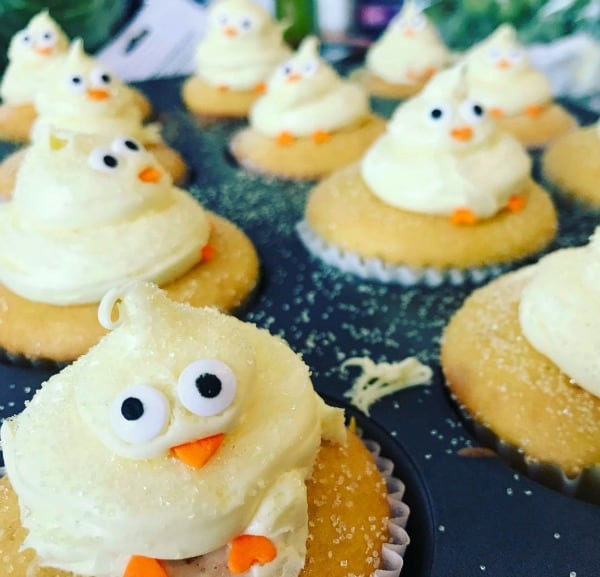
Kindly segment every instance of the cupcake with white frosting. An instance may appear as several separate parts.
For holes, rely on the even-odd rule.
[[[502,129],[510,133],[527,146],[542,146],[557,137],[568,132],[576,127],[577,121],[563,108],[554,102],[549,81],[543,74],[531,66],[526,49],[517,40],[515,29],[507,24],[503,24],[491,35],[471,50],[466,57],[468,72],[467,79],[471,94],[486,107]]]
[[[273,20],[266,9],[252,0],[217,0],[211,4],[208,16],[208,29],[196,51],[196,73],[184,83],[182,97],[187,107],[193,112],[204,117],[246,117],[253,102],[263,94],[268,79],[276,67],[290,55],[290,50],[283,40],[284,25]]]
[[[496,435],[495,446],[535,477],[565,491],[600,504],[600,364],[596,352],[599,345],[600,313],[600,228],[587,246],[558,250],[540,260],[537,264],[503,276],[472,294],[452,319],[444,334],[441,362],[450,389],[464,409],[478,424],[480,434],[489,438],[489,430]]]
[[[221,314],[210,308],[198,309],[172,302],[154,284],[138,283],[107,293],[99,308],[99,320],[112,331],[86,355],[45,383],[22,414],[4,422],[0,431],[8,478],[0,482],[0,553],[15,577],[138,577],[186,577],[243,575],[269,577],[310,577],[324,571],[333,577],[351,574],[398,577],[407,537],[399,522],[406,522],[407,511],[398,494],[387,494],[402,484],[378,471],[375,460],[352,432],[345,429],[343,410],[327,406],[313,389],[308,368],[284,341],[255,326]],[[352,539],[332,539],[332,526],[346,534],[352,532]]]
[[[558,138],[548,146],[542,159],[543,173],[546,179],[560,191],[572,199],[580,200],[588,207],[600,209],[600,139],[600,120],[594,124],[580,128]]]
[[[18,175],[13,200],[0,206],[0,321],[1,327],[0,346],[10,355],[68,361],[79,356],[98,340],[104,331],[95,318],[97,303],[107,290],[130,279],[145,279],[164,285],[173,298],[200,306],[213,305],[228,311],[238,307],[253,289],[258,277],[257,257],[250,241],[228,221],[206,212],[199,203],[184,191],[173,186],[171,179],[152,154],[132,137],[102,137],[50,131],[30,148]]]
[[[129,136],[142,143],[155,155],[160,163],[179,184],[185,177],[187,168],[180,154],[162,142],[159,124],[144,125],[142,112],[136,104],[137,97],[134,91],[123,83],[109,70],[84,52],[81,40],[77,38],[71,45],[68,55],[55,65],[52,73],[36,93],[35,104],[38,115],[32,127],[30,138],[35,143],[41,134],[43,139],[50,128],[75,133],[96,134],[109,137]],[[12,192],[16,175],[26,150],[22,149],[3,160],[0,166],[0,196],[8,197]]]
[[[2,101],[0,108],[0,138],[19,142],[28,140],[31,126],[36,116],[34,101],[36,95],[52,76],[52,68],[67,54],[69,42],[61,28],[49,15],[47,11],[43,11],[32,18],[26,27],[14,35],[10,43],[8,54],[9,61],[0,85],[0,94]]]
[[[368,90],[373,95],[392,99],[409,97],[419,92],[431,77],[450,63],[451,55],[434,26],[424,13],[416,5],[413,0],[404,3],[402,9],[391,21],[381,37],[372,44],[367,52],[363,79]]]
[[[315,187],[309,196],[304,221],[300,226],[301,235],[310,250],[332,264],[359,275],[403,284],[461,282],[468,278],[479,281],[511,262],[535,254],[548,244],[556,232],[556,214],[547,194],[530,179],[531,161],[525,150],[515,139],[499,130],[482,105],[471,97],[464,84],[464,69],[456,68],[437,75],[419,95],[397,108],[389,124],[387,133],[375,142],[359,164],[335,173]]]
[[[230,145],[231,151],[240,164],[253,171],[276,175],[285,178],[308,179],[318,178],[358,160],[369,146],[384,130],[384,122],[371,112],[365,91],[357,84],[343,79],[319,55],[319,42],[314,36],[305,39],[294,56],[278,68],[269,81],[266,94],[252,107],[249,119],[250,127],[235,134]]]

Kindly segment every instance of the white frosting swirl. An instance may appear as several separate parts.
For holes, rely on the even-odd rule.
[[[33,141],[46,134],[49,128],[109,136],[116,136],[127,134],[145,144],[160,142],[158,125],[142,126],[143,116],[131,89],[118,80],[114,75],[95,60],[84,53],[81,41],[78,39],[73,42],[68,55],[55,67],[52,77],[47,81],[42,90],[38,89],[35,104],[39,115],[32,129],[31,137]]]
[[[455,68],[438,74],[418,96],[398,107],[388,126],[388,132],[369,149],[362,161],[362,176],[374,194],[390,205],[406,210],[433,215],[451,215],[455,210],[467,209],[480,218],[491,217],[504,207],[511,196],[521,192],[529,178],[531,160],[521,145],[510,136],[499,132],[480,106],[463,90],[463,69]]]
[[[44,87],[52,76],[54,67],[63,59],[68,47],[68,39],[55,21],[50,18],[47,11],[43,11],[32,18],[27,27],[15,34],[11,41],[8,54],[9,62],[4,74],[0,88],[0,95],[6,104],[17,104],[33,103],[35,95]]]
[[[211,85],[238,90],[248,90],[258,87],[267,80],[277,65],[289,56],[290,50],[284,42],[282,26],[273,20],[263,7],[250,0],[223,0],[211,6],[209,14],[209,25],[206,35],[198,46],[196,57],[197,65],[197,75]]]
[[[489,109],[501,114],[510,116],[525,113],[529,107],[543,106],[552,101],[551,86],[549,80],[540,72],[532,68],[525,48],[518,43],[515,30],[509,25],[502,25],[499,29],[472,50],[467,56],[469,93]]]
[[[121,577],[132,554],[159,559],[182,559],[198,556],[222,547],[244,532],[266,537],[276,545],[276,559],[249,571],[255,577],[295,577],[303,566],[308,525],[305,480],[310,473],[322,437],[342,443],[345,438],[342,410],[327,407],[311,387],[308,369],[283,341],[252,325],[209,309],[197,309],[170,301],[153,286],[143,284],[125,292],[120,303],[121,324],[86,355],[45,383],[24,412],[2,424],[1,440],[9,478],[18,495],[27,536],[24,546],[34,548],[42,566],[56,567],[87,577]],[[194,412],[184,394],[187,371],[207,361],[230,370],[228,384],[235,392],[219,413],[206,417]],[[146,442],[133,443],[122,440],[107,407],[122,407],[122,398],[141,399],[144,411],[132,427],[143,427],[154,436]],[[225,439],[209,461],[201,468],[190,467],[170,456],[168,447],[222,433]]]
[[[563,249],[546,256],[532,269],[530,277],[521,295],[519,314],[521,329],[532,346],[547,357],[577,384],[594,395],[600,397],[600,358],[598,354],[600,347],[600,228],[597,228],[589,244],[583,247]]]
[[[251,110],[249,118],[251,127],[258,132],[272,138],[285,131],[295,136],[309,136],[318,131],[334,131],[351,125],[366,117],[370,112],[367,94],[359,85],[341,79],[334,70],[318,56],[318,41],[313,37],[308,37],[302,44],[293,58],[282,65],[269,80],[267,93],[257,101]]]
[[[31,300],[63,305],[97,302],[108,289],[128,279],[145,279],[164,284],[180,276],[200,260],[200,251],[209,238],[209,225],[202,207],[184,192],[173,187],[169,177],[158,166],[154,157],[133,140],[123,137],[111,141],[100,137],[73,135],[57,136],[50,132],[46,138],[34,144],[29,151],[18,175],[12,202],[0,206],[0,282],[16,293]],[[137,146],[139,150],[132,150],[127,146]]]
[[[402,9],[392,20],[380,38],[370,46],[366,56],[366,66],[369,71],[388,82],[396,84],[415,84],[426,79],[441,68],[447,65],[450,59],[450,53],[440,38],[435,28],[426,16],[416,6],[414,2],[410,1],[405,3]]]

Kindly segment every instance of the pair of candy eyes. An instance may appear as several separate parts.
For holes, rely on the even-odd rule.
[[[254,26],[253,19],[247,16],[242,16],[238,21],[239,28],[243,31],[250,31]],[[226,15],[222,15],[217,18],[217,24],[223,28],[227,27],[235,23],[232,18]]]
[[[518,64],[522,60],[523,56],[523,52],[517,49],[507,50],[502,50],[493,48],[488,51],[487,55],[489,60],[489,61],[495,64],[503,60],[506,60],[512,64]]]
[[[111,84],[112,80],[111,75],[102,69],[97,68],[92,70],[89,76],[92,86],[103,86],[105,87]],[[84,76],[76,73],[75,75],[69,76],[67,80],[67,86],[76,92],[82,92],[87,88]]]
[[[397,20],[396,24],[399,28],[404,29],[409,29],[420,30],[424,29],[427,21],[425,17],[420,14],[411,18],[402,18]]]
[[[480,104],[470,101],[463,101],[458,108],[459,113],[464,120],[471,123],[476,123],[481,121],[485,115],[485,110]],[[428,114],[428,118],[433,124],[444,125],[450,121],[452,114],[452,106],[445,104],[439,104],[429,109]]]
[[[93,150],[88,157],[88,162],[89,166],[96,170],[103,172],[112,172],[118,169],[120,165],[120,156],[135,154],[145,151],[145,148],[135,140],[130,138],[119,138],[113,142],[109,148],[100,147]]]
[[[114,399],[110,407],[110,423],[115,434],[123,441],[134,444],[146,443],[158,436],[165,428],[169,419],[170,407],[166,396],[158,389],[145,384],[136,384],[126,388]],[[235,375],[229,366],[216,359],[201,359],[190,364],[180,374],[176,389],[178,399],[189,412],[200,417],[210,417],[220,414],[232,404],[237,390],[237,381]]]
[[[51,30],[47,30],[41,34],[37,40],[36,45],[47,48],[51,47],[55,45],[57,39],[57,35]],[[30,45],[34,39],[34,36],[31,32],[23,31],[21,35],[21,42],[25,45]]]
[[[285,78],[295,72],[300,72],[303,76],[308,77],[313,76],[317,71],[319,67],[319,62],[316,60],[311,60],[306,62],[300,67],[295,66],[292,62],[284,63],[280,68],[281,73]]]

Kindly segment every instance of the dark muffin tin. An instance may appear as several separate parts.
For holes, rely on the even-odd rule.
[[[410,288],[367,282],[337,271],[310,257],[296,236],[294,226],[300,220],[310,183],[296,183],[252,175],[236,167],[227,153],[227,139],[242,123],[200,123],[184,110],[179,97],[181,80],[153,81],[140,85],[156,106],[165,139],[182,153],[193,170],[189,190],[208,208],[234,221],[251,237],[260,254],[263,280],[255,298],[240,316],[285,338],[312,369],[315,388],[334,402],[346,404],[367,436],[381,442],[383,454],[396,462],[396,473],[407,485],[406,500],[412,510],[408,528],[412,541],[406,554],[405,577],[597,577],[600,573],[600,507],[562,495],[526,478],[498,458],[472,448],[479,445],[466,428],[446,392],[438,363],[439,339],[444,325],[474,287]],[[433,385],[402,391],[373,404],[370,419],[355,411],[344,397],[356,377],[355,369],[341,370],[340,365],[349,357],[366,356],[377,362],[393,362],[414,355],[434,369]],[[0,363],[0,418],[20,412],[42,382],[56,370],[47,366],[26,368]],[[560,213],[560,235],[550,248],[586,243],[600,215],[555,196]],[[388,116],[393,108],[389,103],[375,102],[375,108]],[[576,111],[583,123],[593,122],[594,116],[580,110]],[[6,144],[0,151],[7,154],[12,148]]]

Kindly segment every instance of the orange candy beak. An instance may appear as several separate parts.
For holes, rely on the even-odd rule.
[[[497,67],[503,69],[507,69],[511,67],[511,63],[508,60],[504,59],[500,59],[496,64]]]
[[[167,572],[159,561],[155,559],[139,556],[133,556],[130,560],[127,566],[123,577],[168,577]]]
[[[408,37],[413,37],[415,36],[415,32],[414,29],[410,28],[405,28],[404,31],[404,35]]]
[[[156,168],[152,166],[148,166],[138,173],[138,177],[142,182],[149,183],[157,183],[162,176],[162,172]]]
[[[40,55],[47,56],[51,55],[53,52],[53,48],[51,47],[46,47],[44,48],[36,48],[36,53]]]
[[[89,99],[95,101],[100,101],[108,99],[110,97],[110,93],[108,91],[100,89],[87,89],[86,93]]]
[[[238,35],[238,30],[234,27],[226,27],[224,30],[225,35],[229,37],[234,37]]]
[[[171,453],[177,458],[187,465],[194,468],[202,468],[211,458],[220,447],[225,437],[225,433],[220,433],[215,435],[180,445],[171,448]]]
[[[451,136],[455,139],[464,142],[469,141],[473,135],[473,131],[471,127],[465,126],[466,127],[455,128],[450,131]]]
[[[291,83],[296,82],[302,79],[302,75],[301,75],[297,73],[292,73],[287,76],[286,80]]]

